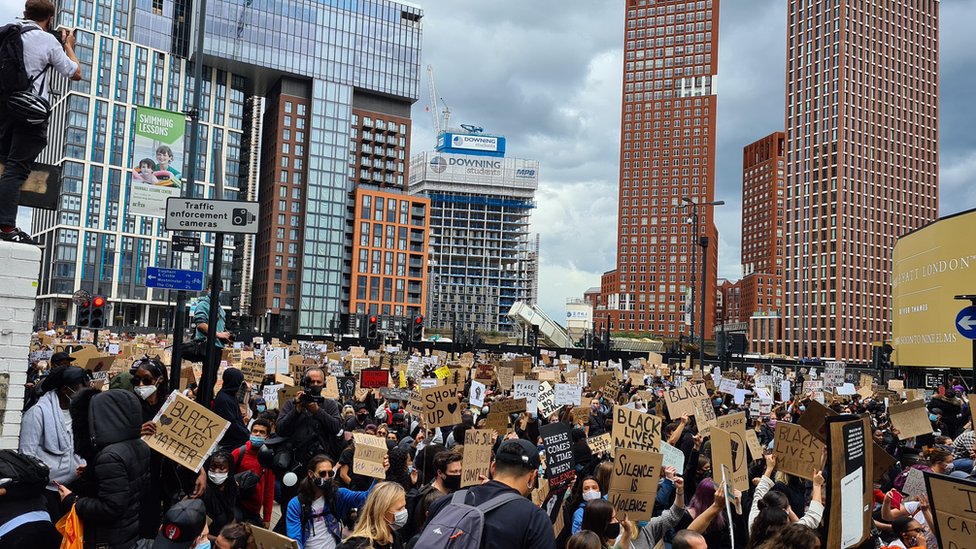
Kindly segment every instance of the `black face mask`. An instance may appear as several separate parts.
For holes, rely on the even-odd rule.
[[[606,528],[604,534],[607,539],[611,540],[615,540],[619,536],[620,532],[620,523],[611,523]]]
[[[449,490],[453,492],[459,490],[461,486],[461,475],[446,475],[443,482],[444,486]]]

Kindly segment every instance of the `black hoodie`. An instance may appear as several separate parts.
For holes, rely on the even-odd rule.
[[[214,399],[213,411],[224,419],[229,421],[230,425],[220,443],[221,447],[232,450],[243,446],[249,439],[250,434],[244,422],[237,396],[239,390],[244,381],[243,373],[239,369],[233,368],[227,368],[224,372],[222,378],[223,383],[221,390]]]
[[[140,439],[141,417],[141,405],[135,393],[123,390],[111,390],[104,392],[86,390],[73,399],[70,410],[73,422],[73,433],[78,453],[88,459],[88,465],[81,479],[74,503],[78,515],[84,526],[84,547],[128,548],[135,544],[138,535],[140,500],[142,490],[148,485],[149,447]]]

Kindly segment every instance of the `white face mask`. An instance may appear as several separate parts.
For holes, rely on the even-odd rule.
[[[221,485],[227,480],[228,476],[228,472],[217,473],[219,472],[208,471],[208,477],[213,483],[217,485]]]
[[[409,517],[409,513],[407,509],[403,509],[394,513],[394,520],[391,525],[391,529],[398,530],[406,525]]]
[[[207,539],[205,539],[196,545],[194,549],[211,549],[212,546],[210,541]]]
[[[601,492],[597,490],[590,490],[588,491],[584,491],[582,495],[584,501],[590,501],[595,500],[601,498]]]
[[[134,390],[135,392],[141,399],[146,400],[156,392],[157,388],[156,386],[147,386],[141,385],[135,387]]]

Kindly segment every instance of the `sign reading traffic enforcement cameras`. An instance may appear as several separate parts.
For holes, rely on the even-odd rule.
[[[165,229],[172,231],[194,231],[220,233],[253,234],[258,233],[258,224],[259,204],[255,202],[199,199],[172,197],[167,200]]]

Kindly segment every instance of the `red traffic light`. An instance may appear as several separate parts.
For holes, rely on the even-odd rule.
[[[424,321],[424,317],[423,316],[419,316],[414,319],[414,323],[419,326],[420,325],[422,325]]]
[[[92,301],[92,305],[95,307],[100,307],[104,306],[106,301],[104,297],[102,296],[95,296]]]
[[[377,317],[375,316],[370,316],[369,318],[369,322],[374,324],[377,323]]]

